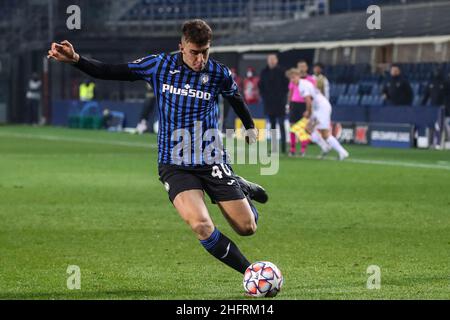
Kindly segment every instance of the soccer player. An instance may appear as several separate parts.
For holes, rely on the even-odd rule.
[[[344,160],[350,155],[342,146],[336,138],[330,133],[331,116],[332,108],[330,102],[326,98],[310,81],[306,80],[307,73],[301,70],[295,69],[290,69],[287,74],[293,83],[297,84],[301,94],[305,98],[306,108],[305,117],[310,119],[310,123],[311,141],[319,145],[322,151],[322,158],[333,149],[339,154],[339,160]]]
[[[302,119],[303,115],[306,110],[306,103],[304,98],[301,94],[299,90],[297,85],[291,81],[289,84],[288,105],[289,105],[289,120],[291,127],[296,123]],[[315,87],[316,81],[314,77],[308,74],[309,67],[307,61],[302,59],[297,64],[297,69],[298,69],[307,74],[305,79],[311,82]],[[296,135],[291,130],[290,139],[290,149],[289,156],[295,156],[296,152]],[[307,144],[301,153],[302,157],[306,151]]]
[[[79,55],[68,41],[52,44],[47,57],[67,63],[97,79],[130,81],[143,80],[152,85],[159,110],[158,154],[159,176],[167,191],[171,201],[181,217],[191,228],[205,249],[217,259],[241,273],[245,272],[250,263],[233,242],[216,228],[205,205],[204,192],[208,194],[213,203],[217,203],[225,217],[236,232],[243,237],[256,233],[258,218],[258,212],[249,199],[264,203],[268,198],[264,189],[236,175],[228,163],[228,156],[224,148],[212,163],[209,153],[197,152],[199,136],[203,150],[209,146],[201,137],[212,130],[218,132],[218,96],[222,95],[226,98],[247,129],[246,136],[247,143],[256,143],[258,133],[247,106],[243,100],[228,68],[209,57],[212,35],[212,31],[206,22],[199,20],[191,20],[183,24],[179,52],[172,54],[161,54],[149,55],[130,63],[118,64],[107,64]],[[182,149],[178,147],[182,137]]]
[[[299,156],[304,157],[306,153],[306,149],[309,144],[310,144],[311,140],[311,136],[308,130],[309,119],[308,119],[304,117],[296,123],[291,127],[291,133],[294,133],[297,137],[301,145],[301,152]]]

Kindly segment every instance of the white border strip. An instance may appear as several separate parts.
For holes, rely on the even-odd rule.
[[[342,47],[378,46],[391,45],[421,44],[426,43],[444,43],[450,41],[450,35],[443,35],[439,36],[414,37],[392,38],[365,39],[349,40],[332,41],[314,42],[281,43],[263,44],[241,45],[218,46],[210,48],[212,53],[231,52],[237,52],[239,53],[251,51],[280,51],[280,52],[297,49],[330,49]]]

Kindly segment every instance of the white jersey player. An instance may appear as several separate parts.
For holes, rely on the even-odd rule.
[[[339,154],[339,159],[343,160],[349,156],[349,154],[342,146],[336,138],[330,133],[332,107],[327,98],[310,82],[301,78],[303,76],[299,70],[294,69],[290,73],[291,80],[298,85],[301,94],[305,99],[307,108],[305,113],[305,117],[310,119],[311,141],[319,145],[322,151],[322,158],[333,149]]]

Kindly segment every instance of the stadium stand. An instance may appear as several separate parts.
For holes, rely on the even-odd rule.
[[[331,98],[331,102],[337,106],[353,106],[357,105],[366,106],[382,106],[384,103],[382,95],[382,87],[384,82],[390,77],[385,74],[371,73],[369,65],[339,65],[337,66],[327,66],[324,70],[331,82],[330,94]],[[410,80],[414,96],[413,106],[417,106],[421,105],[425,89],[432,77],[434,70],[441,70],[446,74],[450,74],[450,63],[400,63],[399,65],[405,75]]]
[[[206,14],[209,20],[222,19],[232,19],[247,18],[250,12],[253,19],[258,19],[283,20],[295,18],[298,13],[307,11],[310,12],[314,9],[314,14],[320,15],[325,13],[325,2],[291,0],[266,2],[264,1],[240,0],[220,1],[222,0],[212,0],[207,2],[199,0],[186,1],[180,0],[141,0],[139,1],[132,1],[132,5],[124,13],[118,20],[125,21],[148,20],[184,20],[196,18],[201,14]]]
[[[308,23],[308,19],[300,19],[286,22],[285,24],[274,27],[255,28],[252,32],[244,31],[219,40],[217,45],[241,45],[283,43],[310,42],[345,40],[386,38],[395,37],[411,37],[437,35],[447,35],[450,29],[450,2],[432,2],[406,6],[393,6],[384,8],[382,17],[383,25],[381,34],[378,30],[370,30],[360,26],[366,26],[367,13],[354,12],[315,17],[313,23]],[[431,23],[438,20],[440,23]]]

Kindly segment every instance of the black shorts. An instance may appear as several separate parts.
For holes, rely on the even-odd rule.
[[[289,113],[289,120],[291,124],[294,124],[303,118],[303,115],[306,110],[306,103],[291,102],[290,104]]]
[[[224,201],[238,200],[246,198],[238,182],[234,177],[235,175],[230,165],[224,164],[207,165],[191,167],[186,167],[175,165],[168,165],[160,164],[158,168],[160,179],[169,195],[169,199],[173,202],[176,196],[180,193],[189,190],[202,190],[207,193],[213,203]]]

